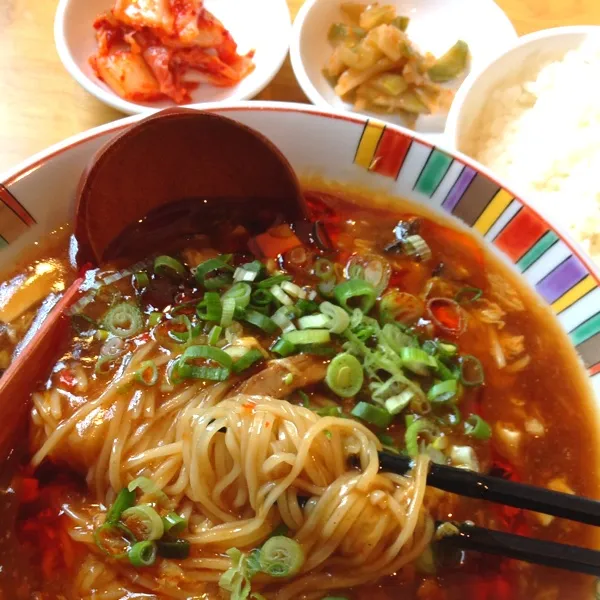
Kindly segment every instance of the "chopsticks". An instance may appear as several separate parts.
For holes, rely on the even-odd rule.
[[[467,497],[475,498],[554,516],[591,525],[600,525],[600,502],[587,498],[558,492],[526,484],[518,483],[491,476],[483,475],[463,469],[432,463],[429,468],[427,484],[432,487]],[[594,550],[482,528],[469,523],[453,523],[458,532],[441,538],[438,542],[469,550],[474,550],[547,566],[600,576],[600,552]],[[380,468],[403,475],[411,468],[412,462],[410,458],[379,452]]]
[[[466,523],[454,523],[458,530],[458,534],[441,538],[438,543],[445,544],[465,550],[473,550],[537,564],[596,576],[600,575],[600,552],[580,547],[527,537],[515,534],[483,528]]]
[[[526,484],[514,482],[491,476],[483,475],[464,469],[431,463],[426,483],[432,487],[459,495],[488,501],[537,512],[596,526],[600,525],[600,502],[587,498],[559,492]],[[380,452],[379,456],[381,469],[401,474],[406,473],[411,467],[411,458]]]

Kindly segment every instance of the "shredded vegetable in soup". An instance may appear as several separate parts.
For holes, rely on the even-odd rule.
[[[393,211],[330,193],[306,192],[312,216],[322,224],[307,244],[290,224],[279,225],[253,239],[239,223],[213,236],[190,237],[179,249],[156,253],[133,265],[109,264],[89,273],[82,294],[70,310],[71,336],[57,342],[57,360],[48,379],[32,397],[29,456],[12,485],[18,496],[16,563],[0,574],[12,598],[164,598],[297,599],[540,600],[587,597],[593,584],[590,578],[475,553],[453,552],[437,540],[454,531],[452,522],[470,520],[482,526],[583,545],[594,543],[589,527],[425,488],[429,463],[446,464],[573,493],[595,496],[598,482],[589,467],[595,441],[583,377],[567,340],[519,283],[469,235],[405,207]],[[412,469],[403,476],[378,470],[380,450],[414,458]]]
[[[328,38],[334,49],[324,69],[324,75],[331,81],[337,95],[353,104],[355,110],[368,110],[386,113],[400,113],[408,125],[413,126],[419,116],[447,111],[454,96],[454,91],[441,85],[455,80],[463,74],[467,68],[469,59],[469,48],[465,41],[459,40],[442,56],[436,59],[431,53],[422,54],[410,39],[407,31],[410,21],[409,17],[398,15],[393,5],[365,4],[354,2],[343,2],[340,7],[347,22],[332,23],[328,33]]]

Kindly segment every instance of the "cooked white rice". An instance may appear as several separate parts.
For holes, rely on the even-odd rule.
[[[560,60],[536,65],[527,72],[521,72],[519,80],[510,81],[492,93],[481,115],[474,124],[461,149],[489,167],[508,182],[512,181],[525,196],[539,201],[564,224],[598,264],[600,264],[600,41],[590,39],[575,50],[569,52]]]

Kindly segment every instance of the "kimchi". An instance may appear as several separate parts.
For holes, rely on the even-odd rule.
[[[153,101],[169,98],[179,104],[191,102],[190,92],[203,83],[221,87],[234,86],[254,70],[253,51],[245,55],[238,54],[236,43],[230,33],[218,19],[203,7],[203,0],[117,0],[111,10],[98,16],[94,23],[98,45],[97,53],[90,58],[90,63],[99,78],[121,97],[133,101]]]

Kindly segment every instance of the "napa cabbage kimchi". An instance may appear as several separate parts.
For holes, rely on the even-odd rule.
[[[191,101],[190,92],[202,83],[225,88],[236,84],[254,70],[253,51],[241,56],[237,50],[237,45],[230,33],[218,19],[203,7],[203,0],[116,0],[111,10],[98,16],[94,23],[98,45],[97,53],[90,58],[90,63],[99,78],[120,96],[128,100],[146,102],[169,98],[179,105]]]

